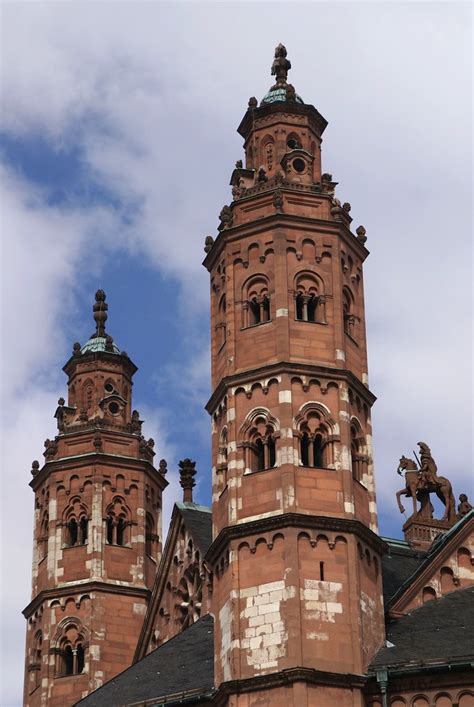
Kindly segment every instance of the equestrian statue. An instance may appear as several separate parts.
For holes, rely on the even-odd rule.
[[[417,442],[420,449],[420,469],[415,461],[404,456],[401,457],[397,471],[399,475],[405,474],[405,487],[396,493],[397,502],[401,513],[406,512],[400,500],[401,496],[411,497],[413,504],[413,513],[411,517],[421,520],[432,520],[434,509],[430,501],[430,494],[435,493],[445,506],[445,512],[442,520],[453,524],[457,517],[454,497],[451,484],[447,478],[437,475],[437,466],[432,456],[429,446],[423,442]],[[420,509],[417,508],[417,500],[420,504]]]

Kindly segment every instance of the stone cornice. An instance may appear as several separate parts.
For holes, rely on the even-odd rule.
[[[92,592],[101,592],[132,596],[142,597],[148,600],[151,593],[149,589],[137,587],[125,584],[111,584],[96,580],[79,583],[43,590],[37,594],[22,612],[26,619],[45,601],[55,599],[61,597],[82,594]]]
[[[274,114],[277,122],[286,122],[281,119],[282,114],[306,115],[312,128],[321,136],[328,124],[327,120],[322,116],[312,104],[308,104],[284,101],[280,101],[272,103],[266,103],[254,109],[248,108],[237,129],[237,131],[246,141],[254,126],[255,121],[261,118]]]
[[[261,218],[226,228],[220,232],[211,249],[203,261],[204,266],[210,272],[226,243],[234,241],[247,236],[254,235],[262,231],[293,226],[297,228],[308,228],[308,225],[313,231],[316,225],[320,232],[326,231],[328,235],[339,235],[347,246],[354,248],[363,263],[369,254],[368,249],[358,241],[347,226],[341,221],[321,219],[300,215],[275,212]],[[327,195],[316,195],[321,199]],[[287,187],[280,189],[284,192]]]
[[[266,532],[270,532],[288,527],[319,530],[327,530],[337,532],[355,534],[375,551],[380,554],[387,554],[388,546],[383,540],[360,521],[348,519],[297,513],[284,513],[253,521],[245,522],[223,528],[213,542],[207,552],[205,558],[212,566],[228,545],[230,541]]]
[[[65,457],[46,461],[44,465],[38,473],[34,476],[28,485],[35,491],[46,478],[50,472],[60,470],[76,469],[93,464],[103,464],[107,466],[134,468],[138,471],[144,471],[153,481],[157,481],[162,491],[169,483],[159,471],[148,460],[103,452],[90,452],[84,454]]]
[[[212,702],[215,706],[227,705],[228,695],[246,693],[290,685],[296,682],[302,682],[315,685],[341,687],[364,688],[368,676],[348,673],[337,673],[301,667],[295,667],[264,675],[243,679],[229,681],[221,684],[213,697]]]
[[[205,408],[211,416],[229,388],[273,375],[287,373],[321,377],[347,381],[370,406],[376,401],[376,397],[350,370],[327,366],[296,362],[280,361],[249,370],[236,373],[222,378],[212,394]]]
[[[131,378],[138,369],[137,367],[127,355],[114,353],[105,351],[97,352],[89,351],[85,353],[77,356],[73,355],[67,361],[62,370],[70,377],[78,364],[91,362],[102,361],[116,364],[119,363],[123,366],[123,368]]]

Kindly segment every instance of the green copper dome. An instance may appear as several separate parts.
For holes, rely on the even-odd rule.
[[[84,354],[88,352],[105,352],[117,354],[120,354],[120,350],[113,341],[107,350],[106,346],[107,342],[107,337],[98,336],[90,338],[81,348],[81,354]]]
[[[264,96],[262,100],[260,105],[271,103],[280,102],[287,102],[287,93],[285,87],[280,87],[276,88],[274,87]],[[304,102],[302,98],[297,94],[295,94],[295,99],[297,103],[303,104]]]

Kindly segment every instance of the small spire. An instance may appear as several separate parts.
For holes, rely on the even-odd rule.
[[[183,503],[193,503],[193,492],[192,490],[196,483],[194,479],[196,472],[195,465],[196,463],[187,458],[179,462],[180,484],[183,489]]]
[[[108,305],[105,301],[107,297],[103,289],[98,289],[95,295],[95,302],[93,306],[93,314],[96,325],[96,331],[93,337],[105,337],[105,323],[108,317],[107,313]]]
[[[276,83],[273,88],[285,87],[287,84],[287,78],[288,72],[291,68],[291,63],[287,58],[287,51],[285,46],[280,43],[275,49],[274,60],[271,69],[271,75],[276,77]]]

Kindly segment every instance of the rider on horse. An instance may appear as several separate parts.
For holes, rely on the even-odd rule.
[[[421,463],[419,473],[418,489],[424,489],[431,485],[437,487],[441,487],[437,473],[437,465],[432,457],[430,448],[425,442],[419,442]]]

